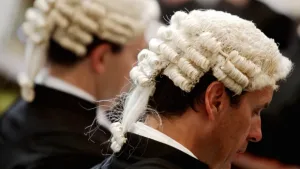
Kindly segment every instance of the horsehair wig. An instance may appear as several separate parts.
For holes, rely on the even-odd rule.
[[[26,50],[25,56],[26,60],[26,73],[21,73],[18,78],[19,84],[23,90],[21,92],[24,99],[29,102],[34,99],[33,82],[36,75],[44,64],[46,59],[46,51],[50,39],[52,39],[64,48],[74,53],[79,57],[84,57],[87,53],[87,46],[92,43],[94,36],[117,44],[124,45],[138,35],[142,34],[149,23],[153,20],[158,19],[159,6],[155,0],[70,0],[36,0],[33,7],[28,10],[25,15],[26,20],[22,26],[23,30],[27,37]]]
[[[188,13],[180,11],[175,13],[172,17],[169,26],[165,27],[161,27],[158,31],[158,38],[150,41],[149,48],[141,51],[138,57],[138,64],[130,71],[130,76],[136,87],[128,94],[121,120],[111,126],[113,135],[111,148],[116,152],[120,151],[125,141],[126,143],[125,133],[131,130],[137,120],[145,115],[149,97],[155,92],[155,78],[159,75],[165,75],[178,87],[183,91],[190,92],[194,87],[200,81],[202,76],[209,71],[212,71],[213,75],[229,89],[237,95],[240,95],[244,91],[253,91],[261,89],[267,86],[272,86],[275,90],[277,87],[276,82],[280,80],[285,79],[292,69],[292,62],[281,54],[275,42],[267,37],[251,22],[225,12],[210,10],[203,11],[199,10],[195,10]]]

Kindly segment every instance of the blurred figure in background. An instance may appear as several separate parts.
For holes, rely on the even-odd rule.
[[[154,0],[70,0],[36,0],[33,7],[26,12],[26,20],[22,27],[27,37],[25,57],[26,71],[18,76],[18,82],[21,88],[22,99],[18,101],[5,113],[0,122],[0,163],[1,169],[26,168],[34,169],[39,168],[47,169],[72,168],[88,168],[102,161],[105,154],[109,152],[107,146],[100,146],[110,138],[110,132],[103,126],[98,127],[99,133],[92,138],[97,144],[92,143],[84,134],[84,129],[94,121],[96,114],[97,100],[109,99],[120,93],[124,85],[128,82],[126,78],[131,68],[136,61],[137,52],[146,46],[145,31],[150,22],[159,15],[158,3]],[[109,122],[104,115],[102,120],[103,124]]]
[[[158,0],[161,8],[162,14],[161,21],[167,24],[171,15],[175,12],[180,10],[185,11],[190,11],[196,9],[214,9],[231,13],[239,16],[245,19],[253,21],[257,26],[260,29],[269,37],[274,39],[276,43],[278,43],[281,50],[287,49],[288,46],[293,35],[293,31],[295,28],[294,22],[288,17],[284,15],[273,10],[263,3],[257,0]]]
[[[270,38],[273,38],[278,45],[281,51],[287,49],[291,41],[291,37],[293,36],[293,32],[295,27],[293,20],[286,16],[273,10],[266,5],[257,0],[222,0],[215,8],[215,9],[224,11],[232,13],[237,15],[245,19],[253,21],[257,26],[260,29]]]

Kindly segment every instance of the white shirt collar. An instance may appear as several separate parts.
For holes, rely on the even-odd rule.
[[[175,148],[197,159],[197,157],[189,150],[181,144],[176,141],[168,136],[148,126],[143,123],[139,122],[138,122],[131,128],[130,132],[131,132],[138,135],[155,140],[156,141],[166,144]]]
[[[47,70],[44,70],[39,73],[35,81],[36,83],[53,89],[67,93],[71,95],[73,95],[83,99],[94,103],[96,100],[96,98],[90,94],[83,90],[63,80],[56,77],[52,76],[48,74]]]

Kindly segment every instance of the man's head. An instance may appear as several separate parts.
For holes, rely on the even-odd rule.
[[[158,32],[158,39],[150,40],[149,49],[142,50],[138,56],[138,64],[130,72],[131,78],[136,86],[128,95],[125,103],[121,122],[112,124],[113,139],[111,148],[115,151],[119,151],[121,147],[120,143],[126,139],[122,133],[129,131],[135,122],[146,115],[146,123],[171,137],[185,146],[200,160],[207,163],[212,168],[223,168],[229,167],[232,160],[236,153],[245,151],[248,141],[256,142],[261,140],[262,136],[260,125],[260,113],[271,101],[274,90],[278,87],[276,83],[280,80],[285,79],[292,69],[292,61],[281,55],[274,40],[268,38],[250,22],[224,12],[219,12],[211,10],[203,11],[196,10],[189,13],[178,12],[174,14],[168,27],[161,27]],[[118,127],[122,131],[114,129]],[[160,118],[156,118],[158,113]]]
[[[86,91],[94,95],[96,99],[101,100],[113,98],[116,95],[122,90],[126,90],[129,76],[129,70],[133,67],[137,60],[137,55],[139,51],[147,45],[143,36],[139,36],[123,45],[121,45],[104,40],[100,40],[95,37],[94,42],[89,47],[88,54],[83,57],[78,57],[73,53],[63,48],[58,44],[52,40],[49,45],[48,52],[48,56],[49,70],[51,74],[67,81],[79,87],[82,87]]]
[[[107,99],[113,97],[120,92],[126,81],[130,69],[136,61],[136,56],[139,50],[145,47],[145,40],[144,36],[145,30],[150,21],[157,19],[159,14],[152,11],[157,11],[159,5],[153,0],[147,0],[143,1],[135,0],[113,0],[109,1],[105,0],[36,0],[33,8],[29,9],[26,14],[26,21],[23,25],[23,29],[28,38],[26,46],[27,64],[27,73],[19,78],[20,83],[23,89],[22,94],[27,101],[33,100],[34,94],[32,90],[34,78],[47,59],[49,65],[50,73],[63,79],[85,90],[99,99]]]

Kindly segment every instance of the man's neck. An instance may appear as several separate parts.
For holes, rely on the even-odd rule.
[[[206,133],[208,132],[203,131],[202,138],[203,139],[199,138],[201,128],[198,129],[200,130],[191,130],[191,128],[195,128],[196,127],[188,126],[189,124],[184,122],[184,119],[182,122],[182,118],[168,119],[160,119],[163,121],[159,122],[161,121],[155,117],[150,116],[152,117],[148,117],[145,124],[165,134],[173,139],[191,151],[201,162],[205,163],[210,166],[211,169],[219,168],[220,164],[220,162],[216,156],[216,152],[214,150],[215,146],[213,142],[209,139],[211,137]]]
[[[81,69],[77,70],[76,68],[71,68],[59,66],[51,66],[48,70],[48,76],[51,77],[58,79],[64,82],[65,83],[70,85],[86,93],[96,99],[96,92],[94,87],[93,78],[89,78],[91,77],[85,72],[80,70]]]

